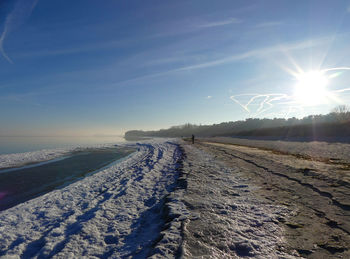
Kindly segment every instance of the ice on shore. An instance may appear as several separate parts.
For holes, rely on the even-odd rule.
[[[4,154],[0,155],[0,168],[17,167],[27,164],[45,161],[57,158],[61,156],[63,156],[69,153],[71,151],[68,149],[45,149],[47,150],[42,150],[22,153],[8,154]]]
[[[174,254],[180,243],[180,228],[169,226],[165,228],[166,216],[175,219],[178,215],[171,216],[172,212],[164,210],[168,195],[175,187],[177,175],[177,164],[180,154],[178,144],[162,140],[144,144],[137,144],[138,150],[123,161],[71,185],[59,190],[54,191],[4,211],[0,213],[0,256],[7,258],[13,256],[14,258],[49,257],[78,258],[76,257],[121,258],[129,257],[138,258],[144,258],[155,253],[164,256]],[[161,240],[155,250],[153,246],[157,240]],[[163,237],[168,233],[169,239],[161,239],[161,231]],[[176,208],[181,203],[174,203]]]
[[[67,148],[45,149],[35,151],[19,153],[7,154],[0,154],[0,170],[4,168],[16,167],[20,167],[29,164],[35,163],[42,162],[55,159],[69,154],[70,152],[75,151],[83,150],[87,148],[98,148],[111,147],[115,144],[94,144],[96,145],[80,146],[74,146]],[[128,144],[123,144],[126,145]]]
[[[249,191],[252,187],[249,182],[239,177],[239,168],[230,168],[219,162],[211,155],[192,146],[187,146],[185,154],[177,140],[157,139],[133,145],[139,149],[119,163],[70,185],[21,204],[0,213],[0,258],[79,258],[83,257],[94,258],[175,258],[181,255],[191,258],[194,254],[214,255],[223,258],[240,257],[239,251],[249,251],[242,254],[262,258],[270,254],[277,256],[275,249],[281,240],[281,231],[275,223],[277,217],[286,212],[284,208],[261,204]],[[208,250],[199,251],[200,247],[195,248],[198,236],[211,242],[201,244]],[[199,192],[197,196],[190,192]],[[227,246],[229,250],[223,254]]]

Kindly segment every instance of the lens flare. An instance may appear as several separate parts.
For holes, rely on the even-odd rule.
[[[281,115],[274,115],[282,113],[286,115],[281,117],[295,116],[295,111],[302,111],[306,107],[318,106],[325,104],[330,104],[337,105],[346,103],[349,99],[350,89],[349,87],[335,90],[331,80],[342,75],[345,71],[350,71],[350,67],[336,67],[319,70],[313,70],[306,72],[297,66],[297,71],[290,70],[292,69],[282,68],[297,80],[294,84],[294,90],[292,94],[282,93],[264,93],[254,94],[244,93],[230,96],[230,99],[237,104],[253,117],[261,116],[263,114],[268,116],[270,115],[279,116]],[[275,111],[270,111],[275,108]]]
[[[310,106],[323,103],[327,101],[327,97],[329,94],[326,87],[328,82],[328,78],[324,74],[323,72],[319,71],[311,71],[304,73],[298,74],[296,77],[298,81],[294,88],[294,99],[298,102],[306,106]]]

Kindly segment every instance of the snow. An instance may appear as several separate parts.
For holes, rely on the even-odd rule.
[[[97,148],[110,147],[116,144],[95,144],[97,145],[81,146],[72,146],[68,148],[45,149],[41,150],[28,152],[9,154],[0,154],[0,170],[4,168],[16,167],[20,167],[24,165],[36,163],[46,161],[52,160],[60,157],[69,155],[71,152],[76,151],[83,150],[87,148]]]
[[[178,215],[172,215],[173,211],[184,211],[179,207],[181,203],[174,202],[168,211],[164,210],[167,202],[171,203],[175,199],[167,196],[174,189],[177,176],[177,162],[181,153],[178,146],[175,142],[160,140],[155,140],[148,143],[135,144],[138,148],[138,152],[133,153],[121,162],[71,185],[36,198],[4,211],[0,213],[0,256],[17,258],[40,257],[62,257],[66,258],[87,257],[107,258],[111,256],[115,258],[127,257],[142,258],[153,254],[154,258],[163,254],[174,254],[173,250],[177,249],[181,238],[180,229],[169,224],[164,228],[166,216],[171,220],[177,220]],[[154,251],[153,245],[156,240],[162,240]],[[170,238],[164,240],[165,235]]]
[[[270,140],[265,140],[249,139],[229,137],[214,137],[212,138],[208,138],[209,141],[213,141],[225,143],[229,143],[238,145],[242,145],[251,147],[264,148],[291,154],[296,155],[304,155],[304,156],[323,160],[324,159],[334,159],[340,160],[344,162],[350,161],[350,144],[346,143],[335,143],[314,141],[310,142],[306,141],[292,141]]]
[[[61,156],[67,155],[70,151],[69,149],[44,149],[46,150],[42,150],[29,152],[10,154],[4,154],[0,155],[0,168],[18,167],[26,164],[40,162],[49,160],[57,158]]]
[[[279,257],[291,258],[292,256],[276,252],[276,247],[283,242],[282,231],[276,223],[278,218],[290,213],[285,207],[264,204],[253,194],[254,187],[245,179],[240,176],[238,167],[228,167],[213,156],[191,145],[181,144],[177,139],[155,139],[126,145],[137,147],[138,151],[131,154],[120,162],[72,184],[21,204],[0,213],[0,258],[79,258],[83,257],[94,258],[175,258],[179,256],[201,258],[201,253],[208,257],[223,258],[240,257],[239,251],[258,258]],[[199,237],[209,242],[193,245]],[[30,159],[37,161],[37,156],[33,155]],[[16,161],[12,158],[8,161]]]
[[[188,189],[184,197],[185,204],[192,208],[184,229],[184,244],[183,248],[184,254],[187,258],[245,258],[249,257],[260,258],[297,258],[292,255],[286,254],[278,250],[278,246],[284,246],[283,230],[278,224],[278,218],[285,217],[291,212],[284,206],[279,206],[266,203],[254,194],[254,189],[259,188],[250,183],[241,172],[241,168],[227,166],[216,158],[219,154],[213,155],[191,145],[186,145],[185,150],[188,155],[184,167],[184,171],[191,172],[187,178]]]

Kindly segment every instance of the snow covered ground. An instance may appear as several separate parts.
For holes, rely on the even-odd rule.
[[[212,138],[202,138],[205,140],[217,142],[222,143],[228,143],[247,146],[252,147],[264,148],[287,153],[295,155],[302,155],[308,157],[323,159],[335,159],[344,162],[350,161],[350,143],[333,143],[314,141],[310,142],[294,141],[268,140],[261,140],[227,137],[214,137]]]
[[[25,258],[34,257],[39,258],[52,257],[75,258],[79,257],[116,258],[144,258],[151,255],[162,258],[175,254],[181,242],[180,225],[175,223],[184,211],[176,197],[167,195],[174,190],[177,177],[178,161],[181,155],[178,144],[174,142],[162,140],[154,140],[137,145],[139,150],[128,157],[123,161],[71,185],[59,190],[54,191],[4,211],[0,213],[0,256],[4,258]],[[54,154],[46,154],[46,158]]]
[[[181,256],[188,258],[242,258],[246,257],[267,258],[295,258],[276,249],[284,243],[283,231],[278,224],[279,217],[286,217],[290,212],[286,207],[273,205],[262,201],[254,194],[257,187],[241,174],[243,169],[235,165],[229,166],[218,159],[219,153],[213,154],[197,147],[175,139],[157,139],[131,144],[139,149],[127,157],[123,161],[72,184],[16,206],[0,213],[0,258],[79,258],[83,257],[96,258],[175,258]]]
[[[76,146],[72,146],[68,148],[45,149],[34,151],[21,153],[5,154],[0,154],[0,170],[4,168],[16,167],[20,167],[29,164],[52,160],[60,157],[68,155],[74,151],[80,151],[89,148],[96,148],[111,147],[116,144],[94,144],[96,145]],[[121,144],[122,145],[128,145],[126,144]]]
[[[4,154],[0,155],[0,169],[2,168],[17,167],[25,165],[25,164],[34,163],[45,161],[57,158],[68,154],[71,150],[69,149],[49,149],[45,150],[41,150],[29,152],[22,153],[8,154]]]
[[[184,198],[185,203],[191,210],[184,229],[184,255],[188,258],[245,258],[249,257],[258,258],[295,258],[297,257],[279,251],[278,247],[284,244],[283,230],[278,224],[278,219],[289,214],[289,210],[284,206],[273,205],[261,200],[253,191],[259,187],[253,185],[242,173],[242,169],[238,167],[229,167],[215,157],[220,154],[211,154],[191,145],[184,145],[187,156],[184,165],[184,171],[188,172],[187,181],[188,186]]]

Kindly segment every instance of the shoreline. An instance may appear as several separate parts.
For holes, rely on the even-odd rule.
[[[178,174],[178,160],[181,154],[177,143],[172,140],[155,140],[148,143],[137,143],[138,151],[119,163],[61,189],[53,191],[44,195],[11,208],[0,213],[0,256],[45,257],[71,257],[92,256],[104,258],[113,256],[117,258],[135,255],[142,257],[152,254],[164,254],[175,253],[180,245],[181,233],[176,231],[172,227],[169,231],[172,240],[167,239],[159,242],[156,250],[153,245],[159,241],[170,220],[175,222],[179,211],[181,211],[181,204],[177,202],[172,203],[169,194],[175,191]],[[164,210],[167,202],[169,213]],[[165,220],[166,214],[171,219]]]
[[[243,258],[247,257],[268,258],[334,258],[350,256],[350,222],[349,218],[350,172],[340,164],[312,160],[259,148],[222,143],[209,143],[208,139],[196,141],[194,145],[180,139],[153,139],[137,144],[138,150],[119,163],[61,189],[49,193],[0,213],[0,231],[5,234],[0,238],[0,256],[71,256],[125,257],[180,258],[206,257]],[[18,236],[24,237],[19,243]]]
[[[91,149],[77,152],[71,152],[69,156],[60,157],[52,160],[37,163],[17,168],[8,169],[4,170],[0,170],[0,190],[2,194],[0,201],[0,210],[5,210],[24,202],[45,194],[54,190],[60,189],[93,174],[108,168],[121,161],[121,160],[135,151],[134,149],[126,148],[107,148],[102,149]]]

